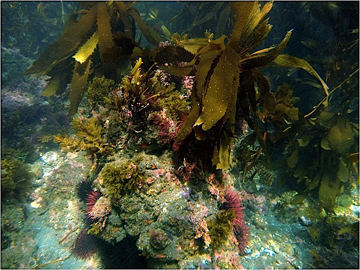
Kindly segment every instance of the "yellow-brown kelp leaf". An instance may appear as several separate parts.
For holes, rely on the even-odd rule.
[[[243,56],[252,50],[265,39],[272,27],[272,26],[268,24],[268,20],[262,22],[264,18],[272,8],[272,2],[266,2],[261,10],[258,2],[231,2],[230,6],[231,5],[233,13],[236,14],[236,20],[234,24],[233,35],[229,44],[232,48],[242,56]],[[261,21],[262,23],[259,25]]]
[[[212,158],[212,162],[215,167],[216,165],[216,169],[219,169],[224,170],[230,167],[231,167],[231,151],[234,140],[233,137],[229,136],[224,132],[221,137],[219,141],[219,149],[215,144]]]
[[[320,143],[321,148],[328,151],[331,150],[332,150],[332,149],[329,144],[329,142],[327,138],[328,137],[324,137],[324,139],[323,137]]]
[[[73,58],[81,64],[85,62],[92,54],[96,48],[96,47],[98,43],[98,36],[96,31],[91,37],[78,51],[73,57]]]
[[[193,54],[194,54],[198,53],[199,49],[204,47],[205,46],[209,43],[208,39],[204,38],[191,38],[193,39],[189,39],[181,40],[182,41],[178,44],[188,51]]]
[[[319,185],[320,179],[320,175],[318,174],[319,175],[315,175],[313,179],[311,179],[305,176],[306,184],[308,190],[312,190],[318,187]]]
[[[75,64],[72,80],[70,86],[70,91],[69,95],[70,103],[69,115],[71,116],[75,114],[77,111],[78,106],[86,89],[87,85],[88,77],[89,76],[91,60],[89,59],[81,65],[78,61]]]
[[[194,125],[200,114],[200,110],[201,110],[200,106],[200,102],[198,101],[194,98],[192,101],[191,106],[191,110],[189,114],[184,122],[175,138],[175,142],[179,142],[183,140],[192,132],[193,128]]]
[[[64,73],[61,73],[54,76],[49,79],[47,84],[42,94],[44,96],[49,97],[54,94],[61,88],[62,88],[61,85],[64,81]]]
[[[354,162],[359,163],[359,152],[355,152],[357,153],[352,153],[346,156],[351,162],[356,163]]]
[[[196,85],[197,93],[196,91],[197,96],[201,102],[202,103],[205,98],[206,92],[210,78],[209,74],[212,70],[211,69],[213,63],[215,59],[222,52],[219,50],[214,50],[216,51],[211,51],[206,53],[202,55],[199,63],[197,67],[196,76]]]
[[[229,45],[232,49],[236,50],[239,46],[240,39],[250,19],[250,17],[254,12],[257,7],[258,4],[255,0],[254,2],[250,1],[245,1],[243,2],[230,2],[231,9],[235,17],[235,19],[233,29],[232,36],[230,40]]]
[[[277,56],[275,60],[273,61],[276,65],[284,67],[300,68],[303,69],[315,77],[319,80],[323,88],[326,95],[328,96],[328,87],[327,85],[318,74],[307,61],[287,54],[282,54]]]
[[[244,56],[261,44],[261,43],[267,36],[271,30],[273,26],[269,24],[268,25],[269,18],[265,20],[255,29],[250,38],[247,39],[242,41],[242,46],[239,50],[239,55]],[[260,51],[260,52],[264,53],[266,49],[264,49]]]
[[[95,24],[96,14],[96,8],[94,7],[85,14],[65,32],[60,36],[60,38],[50,45],[43,53],[32,65],[28,70],[26,70],[25,74],[32,74],[45,75],[56,65],[62,60],[66,59],[74,53],[84,39],[89,37],[90,33],[93,28]]]
[[[194,55],[188,51],[181,47],[175,46],[167,46],[165,47],[161,47],[154,50],[155,55],[154,60],[159,64],[171,63],[184,62],[190,62],[194,57]]]
[[[336,197],[339,192],[340,188],[340,182],[339,180],[333,181],[335,182],[330,181],[328,174],[324,174],[321,180],[321,183],[319,191],[319,199],[322,206],[328,214],[329,213],[333,212],[333,211],[335,207]]]
[[[336,125],[331,128],[328,133],[327,137],[329,144],[331,148],[336,150],[341,154],[347,154],[350,149],[350,148],[354,143],[354,137],[352,131],[350,122],[346,119],[342,117],[339,117],[336,122]]]
[[[298,155],[298,149],[296,148],[293,152],[287,159],[287,163],[290,168],[294,168],[295,167],[297,163],[299,158]]]
[[[128,7],[126,6],[124,2],[118,1],[115,2],[118,8],[120,15],[120,19],[124,24],[124,31],[127,36],[133,39],[134,39],[133,32],[133,25],[127,11]]]
[[[44,89],[42,95],[46,96],[50,96],[54,94],[62,94],[66,90],[68,85],[71,81],[73,68],[74,68],[74,63],[73,59],[69,57],[66,60],[59,63],[46,74],[51,78],[47,79],[48,82],[47,85]]]
[[[232,105],[236,100],[236,96],[239,83],[239,78],[240,68],[237,63],[240,61],[239,57],[234,50],[229,47],[228,46],[220,57],[218,64],[217,64],[211,77],[205,97],[203,101],[202,111],[195,125],[202,125],[202,129],[206,131],[210,129],[223,117],[224,117],[228,110],[232,109]]]
[[[337,174],[338,178],[341,182],[345,183],[349,180],[350,172],[348,166],[345,162],[345,161],[343,157],[340,157],[339,160],[339,169]]]
[[[138,12],[138,11],[132,8],[131,8],[127,11],[134,20],[136,24],[139,28],[142,33],[149,42],[154,45],[158,45],[158,43],[162,40],[160,36],[150,27],[147,24],[141,17]]]
[[[295,196],[291,202],[291,204],[296,205],[297,205],[303,202],[306,197],[307,196],[303,194],[299,194]]]
[[[114,47],[113,35],[112,34],[110,20],[110,16],[108,13],[106,4],[103,2],[99,2],[98,5],[97,12],[98,42],[100,54],[101,58],[104,63],[111,62],[112,60],[110,55],[110,57],[105,55],[107,51],[108,50]]]
[[[215,37],[219,37],[221,35],[225,32],[225,28],[229,20],[230,14],[231,13],[231,9],[229,5],[225,5],[225,6],[221,12],[219,16],[219,17],[216,30],[215,33]]]
[[[208,41],[206,45],[200,48],[199,49],[197,53],[196,57],[200,56],[210,51],[217,50],[224,50],[225,48],[225,41],[226,37],[227,36],[223,35],[221,37],[215,40]]]
[[[245,58],[241,60],[241,64],[245,70],[246,69],[260,67],[265,66],[270,63],[277,59],[280,55],[280,54],[285,48],[291,36],[293,30],[289,30],[286,35],[279,45],[266,54],[265,55],[256,53],[255,54]]]

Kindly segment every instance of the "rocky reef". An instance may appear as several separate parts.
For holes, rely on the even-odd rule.
[[[86,261],[86,267],[118,268],[237,269],[245,267],[312,268],[329,265],[327,258],[333,249],[340,258],[344,253],[355,254],[359,219],[351,209],[358,209],[358,144],[358,126],[350,116],[357,110],[346,98],[356,98],[354,76],[359,70],[352,70],[339,82],[323,79],[306,60],[284,53],[294,31],[289,29],[277,45],[255,50],[260,45],[264,43],[272,28],[267,17],[275,3],[242,2],[216,3],[203,20],[196,19],[189,33],[220,11],[219,25],[227,20],[226,29],[232,34],[224,35],[225,28],[218,25],[216,34],[206,30],[202,37],[191,38],[186,34],[172,33],[165,27],[153,28],[130,2],[83,2],[81,11],[75,12],[61,36],[47,48],[25,73],[46,76],[40,103],[25,104],[24,100],[8,103],[15,95],[7,93],[1,101],[8,104],[5,112],[13,118],[1,122],[12,130],[24,123],[30,125],[23,110],[38,112],[39,108],[47,109],[33,139],[46,145],[37,149],[41,162],[28,166],[13,148],[18,139],[8,136],[2,148],[2,196],[9,205],[14,199],[14,195],[29,196],[30,208],[17,211],[9,206],[4,213],[3,231],[5,255],[22,250],[11,244],[21,230],[11,218],[24,222],[27,214],[51,225],[55,231],[61,225],[65,231],[56,244],[67,246],[61,259],[40,254],[34,263],[20,266],[38,268],[53,264]],[[312,111],[304,113],[294,87],[284,81],[272,89],[277,72],[265,76],[264,68],[278,67],[305,70],[311,78],[313,101]],[[332,100],[342,85],[347,85],[347,96],[337,103]],[[354,258],[349,255],[337,265],[356,264]],[[41,84],[44,77],[31,77],[30,82]],[[143,36],[149,43],[142,47],[137,35]],[[52,113],[49,105],[53,105],[62,113]],[[15,119],[21,119],[13,128],[11,122]],[[302,248],[309,250],[305,255],[299,253]],[[30,189],[33,178],[37,189]],[[346,48],[351,54],[353,45]],[[69,220],[63,223],[64,213]],[[29,254],[34,245],[29,244]],[[31,140],[25,131],[26,140]]]

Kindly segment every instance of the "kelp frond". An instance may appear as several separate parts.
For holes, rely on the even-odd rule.
[[[306,61],[281,55],[290,39],[292,30],[289,31],[279,45],[248,54],[265,39],[272,27],[265,18],[272,7],[272,2],[268,2],[261,8],[258,2],[231,2],[230,5],[234,15],[234,29],[228,44],[225,43],[226,35],[215,40],[197,39],[188,40],[179,36],[175,39],[178,45],[190,50],[194,54],[194,58],[181,70],[194,72],[189,66],[196,65],[196,80],[194,92],[192,96],[191,110],[188,116],[177,135],[176,141],[183,141],[192,131],[198,140],[205,140],[209,139],[208,133],[213,130],[212,137],[214,148],[212,160],[217,169],[225,169],[230,166],[231,154],[231,147],[233,140],[236,112],[239,108],[243,113],[242,117],[248,121],[250,126],[254,128],[259,133],[258,124],[254,123],[252,115],[256,113],[257,101],[255,96],[260,95],[263,100],[267,100],[264,108],[269,107],[273,115],[272,119],[282,121],[285,117],[287,121],[298,119],[298,111],[288,100],[276,101],[275,95],[271,94],[267,80],[256,68],[266,66],[273,62],[278,65],[295,67],[304,69],[320,80],[326,93],[327,86],[313,69]],[[258,133],[259,142],[264,146],[263,135]],[[259,86],[260,94],[255,91],[255,82]],[[274,107],[270,106],[269,100],[273,101]],[[172,74],[171,66],[166,70]],[[174,69],[174,73],[179,72],[178,68]],[[264,117],[258,112],[259,118]],[[244,73],[244,78],[239,81],[239,76],[241,79]],[[238,95],[241,100],[237,103]]]
[[[131,55],[136,44],[133,34],[134,30],[131,22],[133,19],[147,40],[152,44],[158,44],[161,40],[160,36],[142,20],[138,12],[130,4],[126,4],[122,2],[111,2],[97,2],[83,5],[89,10],[82,10],[78,20],[70,25],[62,34],[59,39],[50,45],[24,74],[48,75],[50,78],[43,94],[47,96],[64,92],[68,83],[70,83],[70,104],[69,115],[74,115],[81,100],[91,74],[95,74],[98,69],[101,74],[107,65],[112,65],[113,75],[113,79],[120,81],[122,74],[121,67],[114,67],[114,63],[121,58],[130,60]],[[119,22],[119,19],[123,24],[125,29],[121,32],[115,29],[112,21]],[[96,49],[98,50],[100,58],[94,57]]]

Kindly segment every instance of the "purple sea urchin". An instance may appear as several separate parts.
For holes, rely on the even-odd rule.
[[[242,202],[240,195],[235,189],[230,187],[231,186],[227,186],[225,191],[225,195],[224,197],[226,201],[223,204],[223,208],[226,209],[233,209],[235,213],[235,218],[233,221],[233,231],[236,238],[238,242],[238,247],[240,251],[240,253],[243,253],[247,245],[249,238],[249,228],[246,224],[244,220],[244,216],[243,211],[244,207],[241,206],[241,200]]]
[[[86,203],[88,208],[87,209],[87,213],[91,213],[95,204],[96,204],[97,200],[101,197],[101,193],[98,191],[93,190],[93,191],[90,192],[86,199]]]
[[[76,240],[75,245],[73,249],[73,254],[77,257],[81,259],[86,259],[90,257],[95,254],[98,250],[98,238],[92,235],[88,234],[87,233],[87,229],[83,229],[78,236]]]

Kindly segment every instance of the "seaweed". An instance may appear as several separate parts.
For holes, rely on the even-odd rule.
[[[211,243],[210,244],[211,248],[217,250],[228,241],[232,234],[233,230],[233,221],[235,220],[236,216],[235,212],[232,208],[227,210],[221,210],[216,213],[215,219],[210,219],[207,223],[209,230],[209,234],[211,239]]]
[[[88,88],[87,86],[86,96],[90,104],[90,105],[93,110],[97,109],[101,106],[103,106],[107,105],[107,100],[109,93],[110,93],[114,90],[115,86],[115,81],[110,79],[106,79],[105,76],[101,76],[103,77],[96,77],[90,82]]]
[[[53,137],[56,143],[60,143],[60,146],[63,151],[69,152],[73,152],[86,151],[89,157],[94,161],[94,165],[96,165],[97,161],[100,157],[109,155],[109,154],[113,153],[113,148],[109,146],[107,142],[103,139],[102,134],[102,129],[96,117],[93,117],[87,120],[83,118],[73,118],[72,124],[75,134],[70,137],[68,135],[64,135],[59,134]]]
[[[15,158],[9,159],[1,159],[1,188],[2,200],[9,198],[12,194],[16,194],[20,200],[24,200],[26,194],[29,190],[31,186],[31,179],[35,176],[30,170],[29,166],[23,162]]]
[[[99,175],[95,182],[99,184],[103,194],[115,199],[119,199],[125,194],[129,192],[133,191],[143,183],[144,183],[146,176],[146,172],[141,163],[143,156],[141,153],[130,160],[117,160],[113,162],[106,163],[99,174]]]
[[[69,115],[75,114],[82,98],[88,82],[96,74],[106,72],[107,77],[119,81],[123,73],[126,62],[130,60],[133,49],[136,45],[133,34],[133,27],[130,21],[133,19],[148,41],[153,44],[157,44],[160,40],[159,35],[148,26],[146,22],[142,20],[137,11],[131,5],[120,2],[99,2],[88,5],[84,4],[88,9],[80,11],[74,14],[82,14],[78,19],[65,29],[60,38],[50,45],[31,66],[26,70],[25,74],[48,75],[50,78],[43,94],[46,96],[50,96],[54,94],[60,94],[64,92],[68,83],[70,83],[70,102]],[[118,29],[117,24],[120,19],[125,29]],[[119,59],[126,60],[119,64]],[[115,66],[116,63],[120,65]]]
[[[194,59],[183,66],[184,71],[196,65],[195,72],[191,68],[190,73],[196,74],[195,93],[192,97],[190,113],[181,128],[175,140],[182,141],[193,132],[197,140],[209,140],[213,147],[212,164],[218,169],[225,169],[231,166],[231,147],[233,143],[234,126],[236,121],[236,112],[240,110],[243,112],[242,118],[249,122],[250,127],[255,128],[258,138],[265,149],[265,143],[257,123],[252,120],[258,105],[257,96],[264,100],[273,99],[266,78],[256,69],[273,63],[280,65],[287,66],[306,69],[322,82],[321,78],[316,74],[306,61],[285,61],[284,59],[296,59],[280,54],[285,48],[290,38],[292,30],[288,32],[278,46],[248,54],[265,39],[272,27],[268,23],[268,19],[263,20],[271,9],[272,3],[267,3],[260,9],[258,2],[231,2],[230,6],[234,15],[234,26],[232,35],[227,45],[225,42],[226,36],[222,36],[216,40],[207,39],[197,39],[187,40],[190,44],[190,50],[195,54]],[[289,102],[285,105],[279,101],[277,107],[278,112],[296,120],[296,108],[292,108]],[[178,45],[187,49],[188,45],[186,36],[182,38],[177,35],[174,39]],[[256,82],[262,91],[256,94],[255,86]],[[178,74],[179,70],[176,66],[173,74]],[[173,68],[169,66],[166,70],[171,73]],[[323,83],[324,91],[328,87]],[[194,49],[196,42],[199,46]]]

